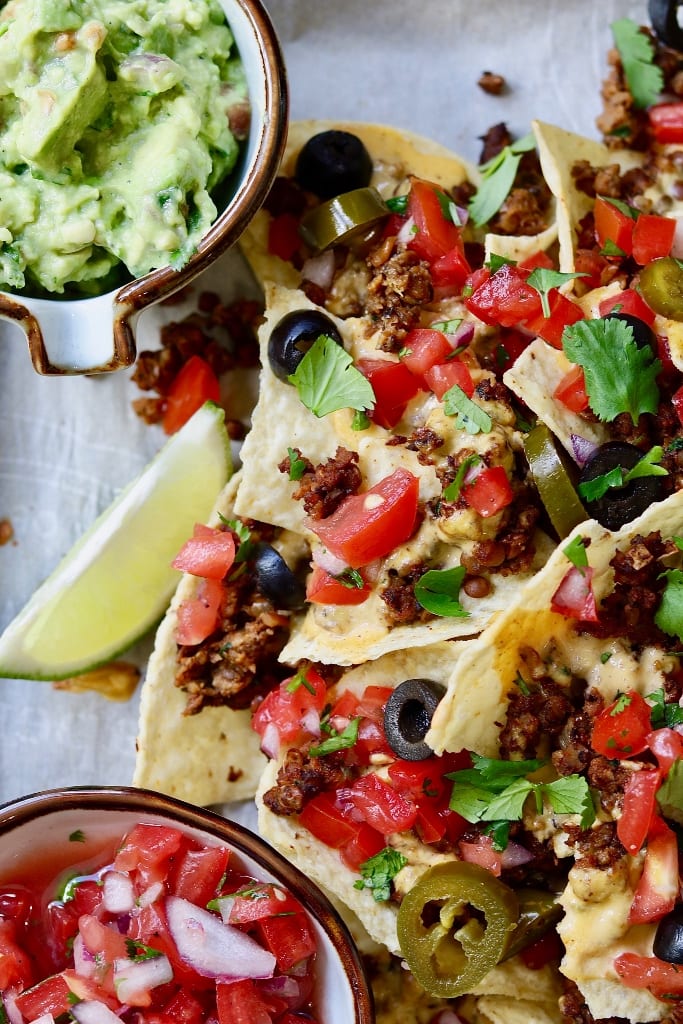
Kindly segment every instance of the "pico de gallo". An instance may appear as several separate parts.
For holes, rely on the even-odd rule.
[[[224,846],[204,845],[174,827],[142,821],[108,849],[84,861],[77,851],[89,838],[81,831],[71,834],[69,856],[16,873],[0,882],[0,1001],[8,1024],[48,1024],[65,1019],[81,1024],[168,1024],[180,1020],[190,1024],[315,1024],[314,997],[317,948],[315,933],[304,906],[282,885],[256,880],[245,873],[238,854]]]

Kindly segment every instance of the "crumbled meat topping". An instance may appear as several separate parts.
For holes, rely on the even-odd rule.
[[[484,71],[479,78],[477,83],[480,88],[485,92],[492,95],[501,95],[504,91],[506,87],[506,81],[503,75],[489,71]]]
[[[334,457],[314,467],[309,459],[304,459],[298,449],[293,449],[297,459],[303,459],[305,467],[299,482],[299,486],[293,494],[293,499],[302,500],[306,513],[314,519],[326,518],[333,513],[347,496],[354,494],[359,490],[362,482],[362,475],[358,466],[358,454],[339,446]],[[281,473],[290,473],[291,460],[289,455],[277,466]]]
[[[278,771],[276,784],[264,793],[263,798],[264,804],[275,814],[285,816],[300,814],[307,802],[321,792],[338,787],[347,778],[343,765],[343,755],[334,753],[321,757],[311,757],[307,751],[291,748],[285,754],[285,759]]]
[[[384,256],[387,247],[381,247],[370,252],[367,263],[374,273],[371,277],[368,286],[366,311],[371,323],[372,333],[379,330],[382,336],[379,348],[389,352],[398,352],[408,331],[420,325],[421,306],[431,301],[434,294],[429,266],[412,251],[407,249],[396,252],[379,262],[377,258],[379,251]]]

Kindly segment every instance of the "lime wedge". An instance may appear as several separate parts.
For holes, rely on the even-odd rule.
[[[207,402],[164,446],[140,474],[96,520],[0,636],[0,677],[57,680],[88,671],[114,658],[142,636],[161,618],[181,575],[169,565],[197,522],[206,520],[231,471],[230,447],[221,407]]]

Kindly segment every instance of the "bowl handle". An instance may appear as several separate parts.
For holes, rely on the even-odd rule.
[[[136,357],[134,329],[139,313],[134,307],[118,301],[119,293],[112,292],[91,298],[76,300],[49,300],[15,296],[0,292],[0,318],[18,324],[26,336],[34,369],[41,375],[93,374],[113,371],[131,365]]]

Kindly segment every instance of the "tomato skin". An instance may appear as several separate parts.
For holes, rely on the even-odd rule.
[[[271,883],[262,883],[248,886],[246,895],[237,893],[231,906],[228,923],[233,924],[246,924],[259,921],[265,918],[284,913],[298,913],[302,910],[301,906],[293,896],[278,886]]]
[[[631,314],[646,322],[650,326],[654,326],[655,314],[638,292],[633,289],[626,289],[602,300],[599,304],[598,309],[601,317],[605,317],[610,312],[618,308],[619,312]]]
[[[616,957],[614,961],[614,967],[623,984],[628,988],[649,990],[654,996],[660,998],[683,995],[683,973],[678,965],[672,964],[652,956],[643,956],[635,953],[625,952]]]
[[[278,917],[272,916],[259,921],[258,930],[267,948],[275,955],[279,969],[284,973],[316,952],[316,943],[307,916],[303,911]]]
[[[340,849],[354,841],[358,832],[358,824],[348,819],[338,804],[334,792],[324,791],[314,797],[306,803],[298,819],[312,835],[326,845],[334,849]]]
[[[414,803],[395,791],[392,786],[373,773],[363,776],[339,792],[339,798],[344,803],[348,802],[356,811],[360,817],[384,836],[408,830],[414,825],[417,815],[417,810]]]
[[[679,888],[679,870],[677,837],[674,832],[665,826],[663,830],[649,837],[642,873],[635,892],[628,919],[630,924],[640,924],[658,920],[674,908]]]
[[[466,307],[486,324],[507,327],[515,327],[540,314],[542,310],[540,296],[537,290],[527,283],[527,274],[516,267],[505,264],[494,274],[480,283],[465,301]]]
[[[591,745],[596,752],[610,759],[631,758],[647,749],[647,739],[652,730],[650,720],[651,708],[640,694],[632,690],[623,695],[630,700],[618,711],[619,701],[624,702],[624,698],[620,698],[601,711],[596,717],[593,726]]]
[[[497,877],[502,873],[502,857],[500,852],[494,850],[492,837],[481,834],[476,839],[466,842],[462,840],[459,844],[459,851],[462,860],[480,865]]]
[[[373,422],[388,429],[392,428],[402,417],[408,402],[419,390],[418,381],[403,362],[381,359],[359,359],[355,365],[371,384],[375,397],[375,406],[369,415]]]
[[[299,219],[292,213],[284,212],[271,218],[268,229],[268,251],[282,259],[289,262],[299,250],[301,246],[301,239],[299,233]]]
[[[583,311],[578,305],[565,295],[556,289],[551,289],[548,296],[550,315],[546,317],[542,310],[540,314],[528,319],[525,324],[526,329],[538,336],[557,349],[562,349],[562,338],[565,327],[569,326],[585,318]]]
[[[621,817],[617,820],[617,835],[622,844],[630,854],[635,855],[642,847],[647,837],[655,805],[656,793],[661,782],[660,771],[641,770],[632,772],[625,788]]]
[[[157,868],[165,871],[170,857],[178,852],[183,843],[183,835],[179,830],[166,826],[141,822],[135,825],[128,835],[124,846],[118,851],[114,860],[114,868],[119,871],[130,872],[141,867],[148,868]]]
[[[14,921],[2,919],[0,923],[0,992],[12,986],[16,986],[25,989],[29,988],[34,982],[33,966],[30,958],[17,942],[16,925]]]
[[[576,250],[574,262],[576,272],[585,275],[582,279],[583,287],[587,290],[592,290],[601,286],[603,273],[609,265],[608,260],[594,249],[580,248]]]
[[[553,398],[560,402],[569,410],[578,413],[582,412],[588,408],[589,402],[585,387],[584,369],[579,365],[574,365],[564,376],[553,392]]]
[[[292,692],[288,689],[294,677],[283,681],[278,688],[269,692],[257,708],[252,717],[252,728],[263,737],[267,727],[271,724],[277,729],[281,742],[294,743],[311,736],[306,732],[302,722],[307,711],[313,709],[321,713],[325,705],[327,692],[326,683],[314,669],[308,668],[305,674],[306,685],[301,684]]]
[[[169,882],[171,892],[203,907],[216,896],[219,885],[228,865],[229,851],[227,847],[216,846],[195,850],[189,849],[184,852],[172,871]]]
[[[461,240],[453,249],[434,260],[431,266],[432,283],[438,298],[443,298],[449,295],[456,295],[460,293],[471,271]]]
[[[412,534],[417,513],[419,482],[415,475],[404,469],[400,468],[364,493],[347,497],[333,514],[322,520],[311,520],[308,525],[331,552],[353,568],[359,568],[389,553]]]
[[[649,123],[657,142],[664,143],[678,143],[683,142],[683,102],[666,102],[653,105],[648,110]]]
[[[674,219],[652,214],[640,214],[633,229],[633,258],[641,267],[657,258],[669,256],[674,238],[676,223]]]
[[[59,974],[47,978],[19,994],[16,998],[16,1005],[26,1021],[32,1021],[46,1013],[52,1013],[55,1018],[64,1013],[68,1013],[71,1006],[71,991],[63,975]]]
[[[385,841],[383,835],[363,821],[359,826],[355,836],[340,849],[341,860],[353,871],[359,871],[362,864],[385,848]]]
[[[610,201],[598,195],[595,200],[594,214],[596,239],[603,250],[608,242],[611,242],[627,256],[631,256],[633,243],[632,239],[635,222],[633,218],[621,210]]]
[[[401,358],[403,363],[412,374],[416,376],[425,387],[424,374],[434,365],[445,361],[452,353],[453,349],[446,335],[441,331],[430,328],[415,328],[406,335],[404,341],[405,354]]]
[[[272,1019],[267,1003],[262,999],[254,982],[250,978],[237,981],[216,983],[216,999],[219,1024],[272,1024]]]
[[[593,570],[591,566],[579,568],[575,566],[571,566],[551,598],[551,610],[568,618],[573,618],[578,620],[595,622],[599,621],[592,585]]]
[[[218,403],[220,399],[220,385],[217,377],[207,362],[198,355],[193,355],[183,366],[174,380],[165,401],[165,409],[162,421],[162,425],[166,434],[172,434],[179,430],[204,403],[209,400]]]
[[[462,496],[466,503],[482,517],[487,518],[494,515],[510,504],[515,499],[505,468],[500,466],[482,468],[471,481],[466,480],[461,490]]]
[[[647,745],[656,758],[661,772],[666,774],[676,760],[683,760],[683,737],[672,728],[664,727],[651,732],[646,739]]]
[[[346,586],[320,566],[313,564],[312,571],[306,582],[306,600],[311,603],[326,605],[356,605],[362,603],[370,596],[371,590],[366,583],[360,588],[353,586]]]
[[[496,363],[495,370],[496,376],[500,379],[532,341],[532,336],[513,329],[501,329],[500,340],[496,350]]]
[[[424,376],[426,384],[439,400],[442,400],[447,391],[456,384],[468,397],[472,397],[474,390],[474,384],[469,369],[460,359],[455,358],[447,362],[436,364],[427,370]]]
[[[215,629],[218,623],[220,608],[224,594],[224,588],[220,580],[202,579],[196,594],[193,598],[189,598],[180,604],[177,611],[177,623],[175,636],[177,644],[194,646],[206,639]]]
[[[442,190],[430,182],[414,179],[408,196],[407,215],[413,218],[417,230],[406,246],[428,262],[432,263],[456,248],[460,241],[459,228],[452,222],[444,217],[437,192]]]
[[[187,540],[171,564],[174,568],[200,577],[221,580],[232,566],[235,556],[235,543],[232,533],[228,530],[222,530],[198,523],[194,525],[193,537]]]

